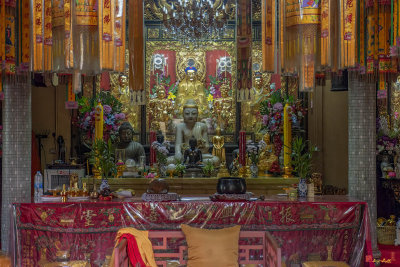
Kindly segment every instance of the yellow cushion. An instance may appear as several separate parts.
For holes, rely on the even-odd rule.
[[[350,267],[347,263],[338,261],[310,261],[306,262],[303,262],[303,267]]]
[[[239,238],[240,226],[236,226],[222,229],[210,230],[191,227],[182,223],[181,228],[186,237],[188,248],[188,258],[187,267],[222,267],[220,266],[229,267],[238,267],[238,254],[239,244],[238,246]]]

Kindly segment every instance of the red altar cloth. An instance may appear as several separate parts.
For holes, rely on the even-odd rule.
[[[282,198],[274,197],[262,201],[240,202],[213,202],[200,198],[185,198],[177,202],[161,202],[153,203],[138,201],[112,202],[85,202],[28,204],[18,203],[13,205],[13,228],[15,236],[10,240],[16,266],[37,266],[43,247],[47,249],[46,257],[50,261],[54,261],[58,250],[69,250],[72,261],[90,258],[92,266],[99,266],[106,255],[111,254],[117,230],[122,227],[134,227],[138,229],[155,230],[179,229],[182,223],[201,228],[219,228],[235,225],[241,225],[243,230],[265,230],[272,234],[282,249],[282,256],[286,262],[306,261],[311,256],[319,255],[322,260],[327,259],[327,245],[333,245],[332,259],[348,262],[352,266],[359,266],[361,261],[370,258],[371,250],[369,235],[369,222],[367,204],[346,198],[333,198],[315,197],[313,201],[288,201],[286,197]],[[367,256],[363,256],[364,247]]]

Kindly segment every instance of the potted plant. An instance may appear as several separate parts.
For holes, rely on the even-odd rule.
[[[307,183],[309,180],[311,175],[312,161],[312,156],[313,152],[317,151],[317,147],[310,145],[300,137],[296,137],[293,141],[292,146],[292,163],[294,168],[294,172],[300,177],[298,188],[298,192],[300,197],[307,197]]]
[[[114,177],[117,173],[117,168],[115,162],[114,153],[114,149],[110,139],[107,142],[103,140],[95,140],[92,145],[92,150],[88,153],[89,157],[89,161],[94,167],[94,168],[98,170],[102,178],[102,182],[100,186],[100,191],[102,195],[107,194],[108,191],[110,191],[108,184],[107,177]]]
[[[176,173],[179,177],[183,177],[183,175],[186,171],[184,170],[186,169],[185,165],[181,163],[177,163],[175,167],[175,171]]]
[[[212,162],[211,161],[207,161],[203,167],[202,170],[205,176],[207,177],[211,177],[212,174],[214,170],[214,166]]]

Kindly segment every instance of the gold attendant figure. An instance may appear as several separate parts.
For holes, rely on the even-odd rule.
[[[270,143],[270,136],[267,132],[263,137],[263,141],[265,142],[265,147],[260,151],[258,167],[259,169],[259,176],[270,176],[266,173],[271,167],[274,162],[278,160],[278,158],[275,154],[275,152],[274,145]]]
[[[230,83],[225,81],[220,87],[221,97],[214,100],[213,109],[214,116],[216,116],[219,124],[220,124],[223,130],[226,130],[231,122],[233,117],[232,114],[232,99],[233,98],[229,97],[229,92],[230,88],[229,84]]]
[[[157,92],[156,90],[157,97],[153,99],[150,100],[149,105],[149,110],[152,120],[155,124],[158,124],[158,129],[156,130],[161,129],[164,133],[168,125],[168,124],[171,118],[171,116],[173,109],[173,105],[171,101],[167,99],[166,98],[166,94],[165,89],[163,85],[157,85],[156,88]]]

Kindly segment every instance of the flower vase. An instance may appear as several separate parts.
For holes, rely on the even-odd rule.
[[[258,168],[257,164],[253,163],[252,163],[250,167],[251,175],[252,178],[257,178],[258,176]]]
[[[307,197],[307,186],[306,179],[304,178],[300,178],[300,180],[298,186],[298,197]]]
[[[167,175],[167,166],[163,163],[160,162],[158,165],[159,176],[162,178],[165,178]]]

